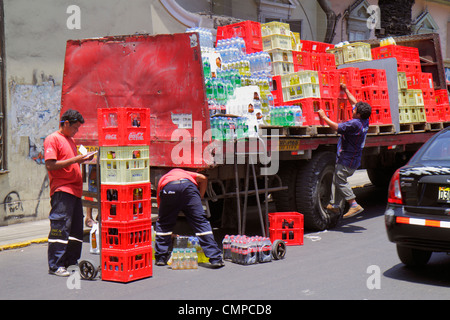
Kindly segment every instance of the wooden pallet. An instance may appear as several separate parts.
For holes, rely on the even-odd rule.
[[[394,134],[395,132],[395,128],[393,124],[373,124],[375,125],[370,125],[369,128],[368,135],[375,135],[390,134]]]
[[[427,123],[401,123],[400,126],[400,132],[398,133],[414,133],[425,132],[427,128]]]

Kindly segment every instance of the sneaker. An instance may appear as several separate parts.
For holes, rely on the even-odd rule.
[[[343,216],[344,219],[352,217],[364,211],[364,210],[358,203],[358,205],[350,207],[349,211]]]
[[[53,270],[49,270],[49,274],[58,276],[62,277],[66,277],[70,276],[70,272],[64,267],[60,267],[55,271]]]
[[[340,213],[340,209],[339,207],[335,207],[331,204],[328,204],[328,207],[327,205],[326,210],[333,214],[338,214]]]
[[[168,264],[164,261],[162,260],[161,260],[155,262],[156,266],[164,266]]]

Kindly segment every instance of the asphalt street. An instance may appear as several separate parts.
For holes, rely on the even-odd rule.
[[[384,192],[369,186],[357,190],[357,197],[366,210],[363,215],[342,221],[335,229],[321,232],[305,232],[303,246],[289,246],[285,259],[268,263],[245,266],[227,262],[224,268],[216,270],[201,266],[196,270],[172,270],[168,267],[153,266],[153,276],[126,284],[99,280],[90,281],[82,280],[76,285],[68,283],[68,279],[47,275],[47,244],[37,244],[13,250],[0,251],[0,268],[2,272],[0,279],[0,299],[83,299],[114,300],[118,299],[149,300],[299,300],[361,300],[450,299],[450,257],[445,254],[434,254],[426,268],[421,270],[409,270],[401,264],[396,254],[395,245],[388,241],[385,230],[383,213],[385,205]],[[89,253],[89,244],[85,242],[83,248],[83,259],[98,260],[98,256]],[[216,230],[216,236],[220,239],[227,230]],[[180,225],[185,222],[181,218]]]

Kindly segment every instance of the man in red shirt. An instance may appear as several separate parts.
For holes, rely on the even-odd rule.
[[[184,213],[189,223],[193,229],[205,254],[209,259],[212,267],[217,268],[223,267],[222,253],[215,241],[211,226],[206,217],[201,200],[204,196],[207,186],[207,178],[201,174],[180,169],[172,169],[159,180],[157,191],[157,200],[159,208],[159,212],[158,219],[155,226],[155,253],[156,265],[162,266],[166,265],[168,258],[168,254],[173,228],[175,226],[177,217],[180,211]]]
[[[77,148],[73,139],[79,128],[84,122],[82,115],[76,110],[67,110],[61,118],[58,130],[47,137],[44,142],[45,158],[45,164],[48,172],[50,184],[51,210],[49,216],[51,228],[48,239],[48,253],[49,273],[59,276],[70,276],[67,267],[71,265],[76,265],[81,253],[83,238],[83,209],[81,200],[83,183],[80,164],[93,158],[94,154],[82,155],[77,155]]]

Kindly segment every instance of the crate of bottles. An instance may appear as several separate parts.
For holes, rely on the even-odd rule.
[[[101,184],[121,184],[142,183],[149,182],[149,146],[129,146],[115,147],[109,146],[100,148],[100,158],[101,180]]]
[[[271,58],[272,63],[275,62],[285,62],[294,63],[293,59],[293,55],[292,51],[288,50],[284,50],[277,49],[273,50],[267,51]]]
[[[371,49],[373,59],[396,58],[399,63],[415,63],[419,62],[420,64],[420,59],[419,55],[418,48],[404,46],[396,45],[389,45],[385,46],[382,46]]]
[[[246,54],[263,51],[262,39],[261,28],[261,24],[258,22],[247,20],[249,21],[245,21],[225,26],[219,26],[217,29],[217,35],[216,37],[217,41],[230,38],[239,37],[244,39],[246,46]]]
[[[364,87],[370,87],[387,88],[387,84],[386,71],[383,69],[362,69],[364,70],[360,70],[361,81],[361,85]]]
[[[307,84],[300,84],[283,87],[283,99],[285,102],[295,100],[307,98],[320,98],[320,86],[321,85],[317,84],[305,83]]]
[[[304,228],[303,215],[297,212],[277,212],[273,213],[269,213],[269,235],[272,242],[278,239],[285,241],[286,245],[303,245],[303,236]]]
[[[290,25],[287,23],[285,23],[277,21],[274,21],[262,24],[261,25],[261,32],[263,37],[277,34],[282,35],[289,35],[290,37]]]
[[[398,72],[397,76],[398,84],[398,89],[400,90],[409,88],[408,87],[407,80],[405,72]]]
[[[126,283],[140,279],[147,278],[152,276],[152,247],[150,246],[128,250],[106,249],[101,249],[101,268],[102,280]]]
[[[145,183],[141,184],[113,185],[101,184],[101,199],[102,221],[107,221],[122,222],[147,219],[151,219],[151,196],[150,183]]]
[[[371,48],[370,44],[361,42],[357,42],[346,45],[345,45],[341,48],[343,49],[344,63],[351,63],[365,61],[371,61],[372,59]]]
[[[122,107],[120,108],[99,108],[97,112],[98,120],[98,136],[99,146],[115,146],[138,145],[148,145],[150,142],[150,112],[148,108],[134,108]]]
[[[287,50],[291,50],[292,52],[292,44],[290,35],[285,35],[275,34],[270,36],[262,37],[263,49],[263,51],[268,51],[276,49]]]
[[[345,84],[351,92],[353,88],[361,88],[362,86],[360,70],[361,69],[353,67],[350,67],[346,68],[338,69],[337,71],[339,75],[339,83],[341,84]]]
[[[281,77],[281,83],[282,87],[286,87],[299,84],[319,84],[319,76],[317,71],[307,70],[303,70],[305,71],[299,71],[291,74],[285,75]]]
[[[335,98],[339,95],[340,91],[339,79],[338,74],[336,71],[320,71],[318,72],[319,80],[321,97],[324,98]]]
[[[102,221],[101,235],[102,243],[102,249],[114,249],[127,250],[142,247],[151,246],[151,242],[152,238],[151,233],[151,219],[144,219],[142,220],[122,222],[106,221]]]
[[[372,106],[372,111],[370,119],[370,124],[391,124],[392,122],[391,114],[389,105],[387,106]]]
[[[308,52],[300,51],[292,51],[294,67],[294,71],[296,72],[302,70],[312,70],[312,61],[311,59],[312,53]]]
[[[272,70],[273,76],[276,76],[289,74],[294,72],[294,64],[290,62],[273,62],[272,65]]]
[[[343,51],[342,47],[334,47],[336,48],[329,49],[328,48],[327,53],[333,54],[335,61],[335,65],[338,66],[339,66],[344,64],[344,58]]]

